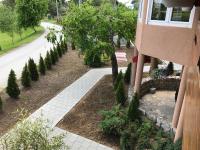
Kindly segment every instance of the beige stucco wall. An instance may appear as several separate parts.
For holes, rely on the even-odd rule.
[[[150,25],[146,24],[147,4],[147,0],[145,0],[143,13],[143,17],[142,21],[138,21],[138,23],[136,35],[136,45],[138,50],[143,54],[170,61],[185,65],[192,65],[197,64],[199,58],[200,50],[200,27],[198,28],[197,29],[199,14],[199,9],[196,9],[195,18],[193,22],[193,27],[191,28],[175,27],[164,26],[154,25]],[[199,43],[198,45],[195,45],[194,38],[195,40],[195,35],[197,35]]]

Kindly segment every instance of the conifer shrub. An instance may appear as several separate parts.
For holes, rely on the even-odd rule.
[[[58,42],[57,46],[57,50],[59,57],[62,57],[62,52],[60,44]]]
[[[75,44],[72,40],[71,46],[72,50],[75,50],[76,49]]]
[[[9,76],[6,90],[7,94],[12,98],[17,99],[18,98],[20,94],[20,90],[16,80],[16,75],[14,71],[12,70],[11,69]]]
[[[3,110],[3,103],[1,97],[0,98],[0,112],[4,111]]]
[[[65,52],[69,51],[68,50],[68,46],[67,41],[64,41]]]
[[[131,44],[129,39],[126,44],[126,48],[130,48]]]
[[[56,61],[54,53],[52,49],[51,48],[50,53],[52,65],[55,65],[56,63]]]
[[[130,121],[133,121],[139,117],[139,109],[138,111],[139,105],[139,99],[137,93],[135,93],[132,99],[132,100],[129,105],[128,112],[128,117]]]
[[[25,64],[25,65],[22,72],[21,79],[21,83],[23,86],[24,87],[30,87],[31,85],[31,81],[30,72],[29,72],[27,64]]]
[[[121,46],[120,38],[118,38],[117,41],[117,48],[120,48]]]
[[[54,53],[54,57],[56,62],[60,61],[59,60],[59,56],[56,48],[55,47],[53,51]]]
[[[40,54],[39,67],[39,71],[41,75],[45,75],[46,73],[46,68],[44,60],[42,56]]]
[[[45,59],[45,64],[47,69],[50,70],[52,69],[52,64],[51,57],[48,51],[47,52]]]
[[[114,84],[114,90],[117,90],[119,83],[123,78],[122,70],[121,72],[120,70],[119,74],[118,74]]]
[[[123,80],[120,80],[119,85],[118,83],[118,87],[116,91],[116,100],[118,104],[124,105],[126,101],[125,91],[124,86]]]
[[[31,80],[34,81],[38,81],[39,79],[39,74],[37,69],[37,65],[35,64],[34,60],[30,58],[28,62],[28,67],[30,74]]]
[[[131,69],[132,63],[129,63],[126,71],[124,76],[124,80],[126,84],[129,84],[130,83],[131,75]]]
[[[166,74],[167,76],[172,75],[173,75],[174,71],[174,66],[172,62],[169,62],[169,63],[166,69]]]

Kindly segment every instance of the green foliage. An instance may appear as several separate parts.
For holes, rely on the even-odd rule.
[[[56,48],[54,47],[53,49],[55,61],[58,62],[59,60],[59,56]]]
[[[0,45],[0,51],[2,51],[2,47]]]
[[[61,56],[63,55],[61,47],[59,43],[57,43],[57,50],[59,57],[63,57]]]
[[[50,70],[52,69],[52,62],[51,57],[48,51],[47,51],[45,59],[45,64],[47,69]]]
[[[131,44],[129,39],[126,44],[126,48],[130,48]]]
[[[101,111],[100,114],[102,115],[103,119],[100,123],[100,127],[105,134],[116,135],[120,135],[121,131],[123,131],[125,127],[127,120],[127,118],[126,111],[125,111],[118,105],[119,106],[114,106],[111,110],[105,111]]]
[[[101,59],[101,55],[97,49],[92,49],[94,50],[87,50],[85,53],[84,61],[86,65],[90,66],[91,67],[100,67],[102,64]]]
[[[169,63],[166,69],[166,74],[167,76],[172,75],[173,75],[174,71],[174,66],[172,62],[169,62]]]
[[[41,75],[45,75],[46,73],[46,66],[43,58],[40,54],[39,67],[39,71]]]
[[[11,97],[17,99],[18,98],[20,94],[20,90],[17,83],[16,79],[16,75],[14,71],[12,70],[11,69],[9,76],[6,90],[7,94]]]
[[[114,86],[114,90],[117,90],[118,86],[120,81],[123,80],[123,76],[122,71],[120,71],[115,81]]]
[[[120,150],[132,150],[133,148],[133,146],[131,142],[132,141],[132,137],[130,133],[126,130],[121,134],[120,141]]]
[[[50,49],[50,53],[52,64],[53,65],[57,64],[56,63],[56,59],[54,53],[52,49]]]
[[[28,67],[30,74],[31,80],[34,81],[38,81],[39,79],[39,74],[37,69],[37,65],[35,64],[34,60],[30,58],[28,62]]]
[[[1,97],[0,98],[0,112],[4,111],[3,110],[3,103]]]
[[[15,0],[4,0],[2,1],[3,5],[4,5],[8,7],[14,8],[15,6]]]
[[[27,64],[25,64],[25,65],[22,72],[21,79],[21,84],[25,87],[30,87],[31,85],[31,79]]]
[[[126,97],[125,93],[124,84],[122,80],[119,82],[119,83],[118,87],[116,91],[116,100],[118,104],[124,105],[126,101]]]
[[[121,46],[120,38],[118,36],[117,43],[117,48],[120,48]]]
[[[152,79],[161,79],[166,77],[166,70],[164,69],[154,69],[153,72],[152,70],[150,75]]]
[[[24,119],[16,125],[12,131],[1,139],[1,145],[8,150],[62,150],[60,149],[65,150],[69,149],[65,145],[63,140],[64,136],[64,135],[59,134],[61,135],[52,136],[53,134],[53,130],[48,127],[46,121],[45,121],[41,119],[37,119],[34,121],[30,121],[26,119]]]
[[[33,28],[35,30],[34,26],[38,26],[41,20],[46,15],[48,7],[48,0],[16,0],[16,10],[18,18],[18,22],[19,26],[25,28],[25,29],[29,27]]]
[[[129,84],[130,83],[131,75],[131,71],[132,63],[129,63],[127,69],[125,73],[124,78],[125,83]]]
[[[130,104],[129,105],[128,112],[128,116],[129,120],[134,121],[136,119],[138,119],[139,115],[139,109],[138,111],[139,105],[139,99],[137,95],[137,93],[135,93]]]
[[[76,49],[74,41],[73,43],[72,41],[71,46],[72,50],[75,50]]]

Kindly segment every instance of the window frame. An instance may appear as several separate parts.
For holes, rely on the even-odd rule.
[[[188,28],[192,28],[194,17],[196,9],[197,8],[193,7],[190,14],[189,22],[177,21],[173,21],[171,20],[173,8],[172,7],[168,7],[166,11],[166,15],[165,20],[153,20],[151,19],[153,6],[153,1],[155,0],[149,0],[148,3],[147,16],[146,20],[146,24],[155,25],[166,26],[181,27]]]
[[[144,4],[144,0],[140,0],[139,5],[138,18],[138,19],[141,23],[143,16]]]

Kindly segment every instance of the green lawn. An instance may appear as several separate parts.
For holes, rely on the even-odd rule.
[[[36,39],[43,33],[44,33],[44,28],[42,27],[36,27],[36,31],[38,32],[34,32],[34,30],[30,28],[26,29],[28,30],[23,31],[22,36],[22,40],[18,34],[15,34],[14,37],[14,43],[12,43],[12,38],[6,33],[4,33],[0,32],[0,48],[1,46],[2,50],[0,50],[0,55],[1,55],[7,52],[12,50],[14,48],[18,47],[22,45],[30,42]]]

